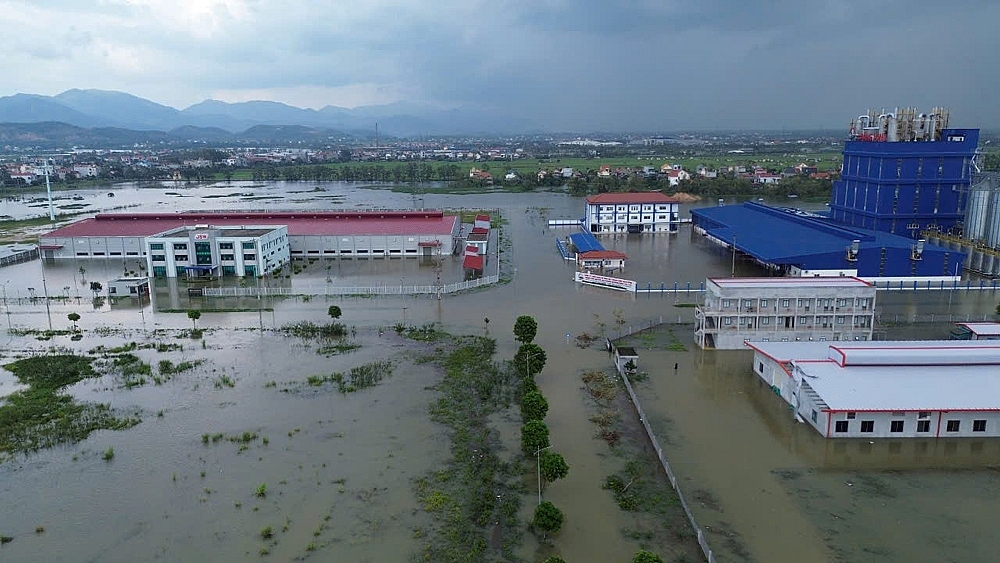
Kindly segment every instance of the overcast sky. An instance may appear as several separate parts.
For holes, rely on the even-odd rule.
[[[0,57],[0,96],[21,92],[52,95],[71,88],[117,89],[179,108],[210,98],[231,102],[262,99],[315,108],[330,105],[349,107],[404,101],[447,107],[477,106],[525,118],[548,130],[658,130],[682,128],[785,128],[842,127],[868,107],[944,105],[952,110],[952,126],[1000,127],[1000,2],[993,0],[441,0],[0,0],[4,37]]]

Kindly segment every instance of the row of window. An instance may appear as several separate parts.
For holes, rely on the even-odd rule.
[[[80,257],[99,256],[106,256],[105,252],[98,251],[93,253],[83,252],[77,252],[76,256]],[[117,251],[107,252],[107,256],[122,256],[122,252]],[[138,256],[139,252],[129,251],[124,253],[127,256]]]
[[[905,420],[892,420],[890,423],[890,433],[901,433],[905,431]],[[875,421],[871,420],[862,420],[860,423],[860,433],[874,433],[875,425]],[[961,432],[961,420],[948,420],[946,423],[946,432],[953,433]],[[842,421],[836,421],[834,429],[836,433],[845,433],[849,432],[850,421],[844,420]],[[929,433],[931,420],[925,419],[923,420],[918,420],[916,430],[919,433]],[[987,420],[983,419],[973,421],[972,432],[986,432],[987,424]],[[817,419],[817,413],[813,411],[812,416],[814,423]]]
[[[650,222],[654,221],[654,215],[642,215],[640,220],[640,215],[633,215],[629,216],[623,215],[600,215],[599,222],[603,223],[620,222]],[[655,216],[655,221],[670,221],[670,215],[666,214],[659,214]]]
[[[789,298],[775,299],[775,305],[779,305],[783,308],[790,308],[794,301],[796,307],[809,309],[815,300],[816,307],[830,308],[835,303],[835,307],[846,307],[853,304],[855,307],[866,308],[869,306],[870,298],[857,298],[819,299],[804,298],[794,299]],[[722,308],[727,308],[738,307],[741,303],[741,299],[722,299]],[[754,299],[743,299],[742,304],[743,308],[749,310],[753,310],[758,300]],[[763,298],[759,300],[759,307],[763,309],[768,307],[770,303],[769,299]]]
[[[671,207],[667,204],[656,204],[655,207],[651,204],[646,204],[638,205],[634,204],[632,205],[602,205],[598,206],[599,211],[603,213],[612,212],[616,211],[620,212],[633,211],[631,212],[648,211],[669,211]]]
[[[817,327],[828,327],[833,324],[842,325],[846,323],[847,316],[839,315],[837,316],[820,316],[812,317],[798,316],[798,324],[799,328],[816,326]],[[753,326],[753,320],[756,318],[761,326],[770,326],[772,317],[776,319],[775,325],[782,325],[786,328],[796,328],[795,317],[775,317],[765,316],[763,317],[740,317],[737,324],[741,326]],[[870,325],[871,316],[857,316],[852,318],[854,326],[862,327],[866,327]],[[722,318],[724,326],[730,326],[734,325],[734,316],[726,316]]]
[[[184,262],[188,261],[189,257],[187,254],[177,254],[175,257],[175,262]],[[243,253],[243,261],[256,261],[256,254]],[[165,262],[165,255],[159,254],[160,255],[156,254],[152,255],[152,262]],[[230,254],[221,254],[219,258],[223,261],[232,261],[235,259],[234,254]]]

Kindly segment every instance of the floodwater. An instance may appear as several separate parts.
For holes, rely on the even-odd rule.
[[[720,561],[935,561],[985,559],[1000,546],[988,531],[1000,521],[989,509],[1000,457],[1000,442],[934,442],[925,449],[909,442],[827,441],[791,419],[785,407],[752,374],[747,352],[696,351],[691,332],[692,309],[674,305],[698,301],[700,295],[683,291],[687,284],[733,273],[733,256],[684,228],[675,236],[608,238],[604,245],[630,254],[625,276],[655,287],[677,283],[681,292],[635,296],[572,283],[573,265],[559,258],[553,239],[572,231],[546,228],[546,219],[578,217],[583,200],[559,194],[491,194],[464,196],[425,193],[417,205],[429,208],[502,208],[511,245],[503,259],[510,282],[485,290],[443,297],[332,298],[227,301],[222,306],[248,312],[203,312],[207,349],[184,339],[185,352],[148,353],[146,360],[206,358],[209,362],[162,385],[123,391],[107,380],[82,382],[73,391],[78,397],[143,408],[145,422],[127,431],[94,433],[87,441],[0,465],[0,532],[16,539],[2,548],[5,561],[190,560],[209,552],[219,561],[253,558],[266,545],[275,561],[310,555],[344,561],[400,561],[418,549],[415,530],[427,525],[411,490],[411,481],[448,456],[444,431],[427,420],[434,373],[411,362],[406,345],[392,334],[380,338],[374,327],[438,322],[451,333],[489,333],[498,339],[498,359],[510,357],[516,348],[510,330],[517,315],[532,314],[540,323],[536,342],[548,352],[548,364],[537,380],[548,400],[551,443],[571,465],[568,477],[547,487],[544,496],[562,509],[567,519],[553,546],[567,561],[625,561],[640,545],[620,532],[631,520],[599,486],[620,464],[593,435],[591,404],[581,389],[580,372],[609,364],[603,349],[579,349],[565,336],[595,331],[599,321],[614,335],[614,311],[620,310],[628,326],[663,317],[687,351],[670,351],[658,340],[634,339],[649,379],[636,387],[693,509]],[[27,337],[10,338],[2,354],[57,345],[85,349],[139,338],[153,329],[189,329],[187,315],[160,311],[189,306],[188,297],[168,288],[157,293],[157,304],[122,301],[94,305],[85,282],[114,278],[126,268],[119,262],[87,262],[82,280],[76,264],[44,265],[49,295],[61,295],[67,286],[70,299],[45,306],[27,300],[29,286],[40,296],[42,261],[0,269],[0,284],[9,279],[11,325],[20,328],[69,328],[66,314],[79,311],[86,337],[76,344],[61,336],[42,343]],[[992,310],[998,297],[990,292],[879,293],[882,318],[903,322],[915,315],[981,315]],[[270,328],[301,320],[322,321],[333,302],[343,308],[342,322],[357,326],[361,350],[327,359],[297,340],[243,328]],[[396,360],[396,375],[375,388],[346,396],[304,385],[306,376],[346,369],[379,356]],[[338,184],[322,184],[338,207],[410,207],[413,196]],[[337,263],[338,270],[355,268],[349,283],[365,278],[370,267],[385,280],[428,276],[415,261],[375,260]],[[246,432],[269,437],[241,452],[236,443],[201,444],[201,434]],[[232,188],[233,192],[287,194],[270,208],[292,208],[288,192],[312,189],[312,183]],[[948,324],[938,322],[892,328],[887,337],[945,336]],[[137,210],[155,210],[171,188],[137,190]],[[300,275],[326,284],[326,263],[319,261]],[[94,337],[97,327],[119,327],[127,336]],[[209,198],[206,208],[241,204],[238,198]],[[756,274],[753,265],[735,260],[736,275]],[[14,380],[0,370],[0,394],[10,392]],[[278,544],[262,541],[259,531],[270,524]],[[268,483],[268,497],[259,500],[250,493],[261,483]],[[223,374],[235,379],[235,388],[214,386]],[[536,546],[528,536],[522,554],[531,561]],[[104,463],[99,453],[113,445],[115,460]],[[93,190],[86,197],[106,197],[105,191]]]

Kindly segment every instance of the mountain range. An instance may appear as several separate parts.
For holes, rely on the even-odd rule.
[[[349,109],[335,106],[327,106],[317,110],[270,101],[256,101],[229,103],[216,100],[207,100],[180,110],[123,92],[87,89],[71,89],[54,96],[31,94],[17,94],[0,98],[0,123],[28,123],[59,122],[83,128],[117,128],[138,131],[172,132],[184,127],[209,128],[231,133],[240,133],[257,126],[300,126],[313,129],[333,130],[364,137],[374,136],[376,122],[382,134],[401,137],[487,133],[497,134],[529,131],[531,124],[526,121],[474,108],[441,109],[426,105],[402,102]]]

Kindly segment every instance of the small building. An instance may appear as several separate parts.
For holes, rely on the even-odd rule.
[[[695,341],[701,348],[730,349],[743,349],[746,341],[812,341],[871,340],[874,325],[876,289],[872,284],[854,277],[813,277],[809,278],[709,278],[706,283],[704,304],[696,308],[695,329]]]
[[[123,277],[108,281],[106,285],[109,297],[115,298],[122,297],[141,297],[149,294],[149,279],[145,277]]]
[[[477,248],[478,254],[485,256],[487,254],[489,234],[488,230],[478,228],[474,228],[466,238],[466,246],[473,246]]]
[[[585,252],[578,252],[576,257],[578,269],[585,270],[598,270],[608,272],[620,271],[624,269],[625,263],[628,257],[625,253],[613,250],[592,250]]]
[[[473,225],[473,229],[483,229],[487,231],[491,228],[491,219],[489,215],[485,214],[479,214],[475,217]]]
[[[633,347],[621,347],[613,346],[613,350],[616,369],[622,374],[634,374],[638,369],[638,365],[639,357],[636,351]]]
[[[1000,323],[988,322],[967,322],[965,323],[956,323],[956,328],[952,330],[951,334],[953,340],[1000,340]]]
[[[463,258],[463,266],[464,276],[466,280],[477,278],[481,277],[483,273],[485,264],[485,255],[481,254],[477,246],[471,244],[466,246],[465,252]]]
[[[826,438],[879,438],[1000,437],[1000,348],[971,341],[893,341],[836,343],[802,342],[748,342],[747,346],[754,350],[753,371],[791,406],[798,419],[807,423]]]
[[[39,247],[35,245],[10,244],[0,247],[0,267],[7,266],[36,259],[39,258]]]
[[[597,234],[628,233],[677,233],[679,222],[679,201],[658,192],[641,192],[637,193],[603,193],[586,198],[585,219],[586,228],[591,232]]]
[[[219,276],[234,275],[239,277],[264,275],[272,272],[290,261],[288,230],[286,226],[250,226],[244,227],[212,226],[206,224],[192,227],[182,227],[145,238],[147,266],[153,277],[204,276]]]

